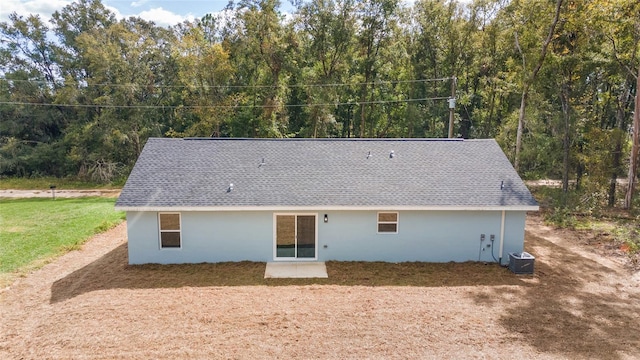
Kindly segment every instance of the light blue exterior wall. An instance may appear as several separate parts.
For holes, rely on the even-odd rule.
[[[127,212],[128,245],[129,259],[129,264],[158,263],[164,264],[173,263],[190,263],[236,261],[248,260],[265,262],[273,259],[273,218],[271,212],[181,212],[181,229],[182,245],[180,249],[169,248],[161,249],[159,240],[158,217],[157,212]]]
[[[525,221],[526,223],[526,212],[522,211],[518,212],[506,212],[505,221],[505,238],[501,264],[505,265],[509,265],[509,253],[519,253],[524,251]]]
[[[417,261],[435,262],[490,261],[501,258],[503,264],[508,264],[508,253],[523,251],[525,217],[526,213],[522,211],[506,212],[505,220],[503,253],[499,254],[501,219],[502,211],[399,211],[398,234],[377,234],[377,211],[317,211],[317,218],[317,261],[383,261],[394,262]],[[129,262],[133,264],[152,263],[194,263],[250,260],[264,262],[274,260],[274,213],[270,211],[257,212],[182,212],[182,249],[160,249],[157,212],[128,212]],[[324,213],[328,216],[328,223],[323,223]],[[481,234],[485,234],[485,240],[481,242]],[[496,237],[491,243],[491,235]]]
[[[377,212],[327,212],[329,223],[319,223],[319,260],[351,260],[396,262],[415,261],[437,262],[492,261],[501,257],[499,253],[501,218],[501,211],[400,211],[399,216],[398,234],[377,234]],[[525,212],[507,212],[505,218],[505,226],[502,264],[508,264],[508,252],[521,252],[523,248]],[[481,234],[485,234],[485,241],[481,243]],[[495,236],[494,243],[490,241],[491,235]]]

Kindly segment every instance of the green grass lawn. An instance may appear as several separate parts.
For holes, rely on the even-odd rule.
[[[124,213],[114,211],[115,198],[88,198],[58,199],[0,199],[0,276],[5,277],[9,274],[24,271],[44,263],[50,259],[67,251],[76,249],[91,236],[109,229],[124,220]]]

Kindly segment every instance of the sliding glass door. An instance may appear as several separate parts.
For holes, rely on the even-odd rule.
[[[316,258],[317,247],[316,234],[316,215],[300,214],[301,215],[291,214],[275,215],[275,257],[278,259],[312,259]]]

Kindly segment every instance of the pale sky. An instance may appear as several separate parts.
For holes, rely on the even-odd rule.
[[[151,21],[161,26],[170,26],[189,20],[200,18],[208,13],[214,13],[220,11],[228,4],[229,0],[110,0],[102,0],[103,5],[112,11],[119,19],[132,16],[137,16],[147,21]],[[10,13],[15,12],[21,15],[37,14],[47,22],[51,17],[52,13],[73,2],[69,0],[0,0],[0,22],[6,22]],[[290,0],[280,0],[282,13],[294,12]],[[415,0],[403,0],[404,4],[412,4]],[[461,0],[464,4],[472,0]]]
[[[219,11],[228,4],[228,0],[188,0],[184,1],[170,0],[102,0],[103,5],[113,12],[119,18],[138,16],[143,19],[154,22],[162,26],[174,25],[183,21],[202,17],[206,14]],[[0,22],[6,22],[10,13],[16,12],[20,15],[39,14],[44,20],[49,20],[52,13],[71,3],[71,0],[0,0]],[[286,0],[283,4],[289,4]]]

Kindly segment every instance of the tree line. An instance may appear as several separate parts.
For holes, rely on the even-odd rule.
[[[625,190],[628,199],[620,198],[616,178],[636,179],[638,154],[638,124],[636,104],[640,74],[640,2],[621,0],[477,0],[469,3],[452,0],[419,0],[409,5],[398,0],[307,0],[294,2],[292,11],[284,14],[279,0],[242,0],[204,18],[164,28],[137,17],[118,19],[98,0],[79,0],[53,13],[49,23],[37,16],[10,15],[8,22],[0,23],[0,176],[70,176],[108,182],[126,176],[148,137],[448,137],[450,97],[455,90],[454,136],[466,138],[496,138],[523,178],[562,178],[563,190],[580,189],[596,202],[631,207],[635,180]]]

